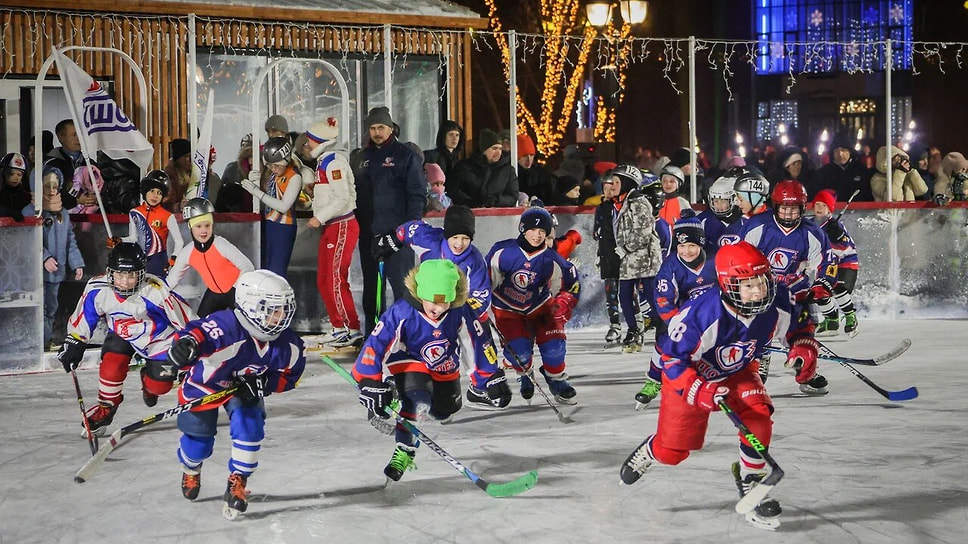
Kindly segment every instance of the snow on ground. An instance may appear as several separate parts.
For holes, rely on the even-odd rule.
[[[230,442],[227,427],[220,426],[214,455],[203,467],[201,497],[193,504],[179,496],[180,469],[174,455],[179,434],[171,421],[160,422],[133,434],[85,484],[73,483],[73,475],[91,454],[80,434],[80,416],[71,380],[62,372],[0,377],[0,543],[53,542],[280,542],[534,542],[694,542],[956,543],[968,532],[968,471],[964,462],[968,397],[964,390],[964,321],[913,320],[861,322],[862,334],[852,340],[830,339],[826,344],[841,356],[870,357],[884,352],[908,336],[915,344],[904,356],[882,367],[856,367],[886,390],[918,386],[920,398],[892,404],[836,363],[820,363],[831,384],[829,396],[809,398],[801,395],[776,355],[768,384],[776,406],[773,455],[787,474],[774,493],[785,509],[778,535],[752,527],[732,510],[737,497],[728,465],[737,457],[736,432],[724,415],[713,413],[705,447],[677,467],[655,466],[635,486],[621,486],[617,475],[621,462],[656,425],[656,406],[635,413],[633,395],[641,385],[646,356],[600,351],[604,329],[570,332],[569,370],[581,401],[578,407],[562,407],[576,422],[562,425],[536,395],[531,408],[517,394],[506,412],[482,412],[465,407],[448,426],[429,421],[419,425],[452,455],[491,482],[505,482],[536,468],[540,480],[532,491],[515,498],[492,499],[424,446],[417,453],[418,469],[384,489],[382,470],[395,445],[368,425],[353,389],[315,357],[296,391],[267,398],[269,416],[259,469],[249,481],[250,510],[233,523],[220,514]],[[151,410],[141,403],[135,371],[126,382],[126,398],[111,430],[174,405],[173,395]],[[88,370],[79,373],[88,404],[95,400],[96,372]]]

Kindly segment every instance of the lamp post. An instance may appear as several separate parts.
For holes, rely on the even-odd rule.
[[[647,14],[648,2],[643,0],[616,0],[611,2],[602,0],[594,0],[586,4],[586,15],[590,24],[597,28],[601,28],[611,21],[614,13],[615,4],[618,4],[620,14],[622,21],[633,25],[640,24],[646,19]]]

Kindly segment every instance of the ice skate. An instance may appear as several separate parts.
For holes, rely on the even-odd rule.
[[[564,404],[572,405],[577,404],[576,391],[567,381],[567,375],[563,373],[556,377],[551,376],[545,370],[543,366],[540,370],[557,402]]]
[[[758,364],[758,373],[762,382],[763,382],[764,386],[769,376],[769,371],[771,359],[771,352],[765,352],[761,357]]]
[[[346,330],[345,332],[333,340],[330,345],[335,349],[341,349],[358,348],[362,346],[364,338],[359,330]]]
[[[620,344],[621,334],[621,326],[618,324],[611,324],[610,328],[606,334],[603,349],[609,349],[617,346]]]
[[[661,382],[656,381],[648,377],[646,382],[640,391],[635,395],[636,405],[635,409],[638,410],[644,409],[647,405],[659,395],[662,386]]]
[[[817,373],[809,382],[799,385],[799,388],[802,393],[813,396],[819,396],[826,395],[828,392],[827,387],[828,383],[825,377]]]
[[[641,351],[641,334],[639,330],[635,329],[630,329],[627,333],[625,338],[623,341],[623,353],[637,353]]]
[[[105,402],[99,402],[98,404],[88,409],[85,415],[92,434],[99,437],[104,436],[107,426],[110,425],[117,410],[117,405],[113,405]],[[81,436],[87,439],[87,428],[82,430]],[[118,401],[119,404],[123,398],[122,396]]]
[[[517,378],[520,383],[520,393],[523,398],[528,401],[533,398],[534,392],[534,385],[529,376],[525,374],[522,374]]]
[[[191,501],[197,500],[200,490],[200,473],[201,465],[193,469],[183,465],[182,467],[183,471],[181,486],[182,493],[185,498]]]
[[[384,474],[390,480],[399,481],[406,470],[414,470],[417,468],[414,462],[415,452],[415,448],[399,443],[398,442],[390,461],[384,469]]]
[[[229,520],[234,520],[238,517],[240,513],[245,512],[247,508],[247,491],[246,489],[247,477],[237,473],[231,473],[228,478],[226,491],[223,496],[223,516]]]
[[[856,312],[852,311],[844,314],[844,331],[848,336],[852,338],[857,336],[859,332],[858,329],[858,322]]]
[[[627,485],[631,485],[637,482],[651,466],[654,459],[651,453],[651,442],[655,435],[650,435],[633,451],[623,463],[620,470],[620,477],[623,484]]]
[[[818,323],[814,334],[819,337],[831,337],[839,334],[839,320],[836,314],[831,317],[826,317]]]
[[[485,390],[479,389],[469,384],[466,394],[466,398],[469,406],[477,409],[494,411],[502,409],[497,405],[495,401],[490,398]]]
[[[778,501],[772,497],[767,497],[758,504],[753,511],[745,514],[745,519],[755,527],[768,530],[776,530],[780,524],[780,516],[782,509]],[[741,498],[745,496],[749,491],[754,486],[765,477],[765,474],[749,474],[744,478],[741,477],[740,466],[739,461],[732,463],[731,470]]]

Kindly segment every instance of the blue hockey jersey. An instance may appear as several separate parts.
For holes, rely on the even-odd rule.
[[[704,291],[684,304],[670,322],[668,336],[660,339],[663,371],[668,378],[675,379],[692,368],[702,378],[709,381],[718,381],[738,372],[763,354],[765,348],[777,335],[788,345],[798,338],[812,336],[813,326],[802,312],[793,312],[794,306],[788,290],[783,285],[777,285],[773,305],[765,312],[750,318],[739,316],[722,301],[718,285]]]
[[[713,259],[707,256],[699,268],[695,269],[685,264],[678,255],[671,255],[664,260],[655,278],[654,284],[656,309],[661,319],[667,323],[678,312],[678,308],[687,300],[694,298],[717,283],[716,273]]]
[[[807,220],[801,220],[795,228],[786,228],[779,224],[772,213],[761,213],[750,218],[743,230],[741,237],[764,253],[774,273],[777,283],[787,286],[793,294],[808,287],[819,278],[825,278],[831,285],[835,284],[836,267],[828,237],[817,225]]]
[[[490,275],[494,308],[528,315],[535,312],[561,291],[567,291],[578,297],[580,286],[575,265],[562,257],[555,251],[544,247],[532,253],[526,252],[519,244],[518,239],[508,239],[494,244],[485,258]]]
[[[459,333],[463,324],[463,313],[460,308],[453,308],[444,313],[438,321],[433,320],[417,307],[421,303],[410,296],[395,301],[383,315],[371,334],[366,340],[353,368],[352,374],[357,381],[367,377],[378,381],[383,380],[383,366],[387,366],[391,374],[406,372],[419,372],[431,374],[436,380],[443,381],[458,380],[460,375],[460,354]]]
[[[242,325],[236,311],[227,309],[212,313],[208,317],[190,322],[175,337],[190,335],[198,341],[198,360],[190,369],[179,391],[180,403],[186,402],[228,388],[235,381],[235,377],[251,374],[266,376],[265,394],[284,392],[295,387],[305,368],[305,358],[302,339],[290,329],[285,329],[276,340],[264,343],[252,338]],[[198,410],[216,408],[228,400],[203,406]]]

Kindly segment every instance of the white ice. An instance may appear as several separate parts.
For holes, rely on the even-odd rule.
[[[633,396],[642,384],[646,356],[600,351],[604,329],[570,332],[569,372],[580,399],[578,407],[561,407],[576,423],[562,425],[536,395],[530,408],[517,394],[506,413],[482,412],[465,407],[450,426],[428,421],[419,425],[449,453],[491,482],[505,482],[536,468],[540,476],[536,486],[521,497],[498,499],[488,496],[424,446],[417,453],[418,468],[384,489],[383,468],[395,445],[368,425],[354,389],[314,356],[298,389],[267,398],[269,417],[258,470],[249,481],[250,509],[234,523],[220,516],[230,441],[227,427],[220,425],[215,452],[203,467],[201,496],[194,504],[180,497],[180,468],[174,454],[179,435],[172,421],[163,421],[132,434],[85,484],[73,483],[73,475],[91,454],[80,432],[80,414],[70,378],[62,372],[0,377],[0,543],[55,542],[290,543],[313,542],[355,543],[494,542],[533,543],[610,542],[961,543],[968,533],[968,437],[966,433],[965,320],[864,321],[858,338],[825,341],[839,355],[868,358],[886,351],[908,336],[914,345],[904,356],[881,367],[856,367],[882,388],[897,390],[916,385],[921,396],[905,403],[889,402],[836,363],[820,362],[832,390],[826,397],[804,397],[776,355],[768,385],[776,406],[772,453],[787,475],[773,492],[785,510],[777,534],[754,528],[732,509],[738,496],[728,468],[737,455],[737,433],[723,414],[712,414],[705,447],[676,467],[655,465],[634,487],[619,484],[620,463],[656,426],[657,406],[635,413]],[[152,410],[141,403],[136,371],[129,374],[125,400],[110,430],[173,406],[176,397],[166,397]],[[92,369],[79,373],[87,404],[94,403],[97,375]]]

